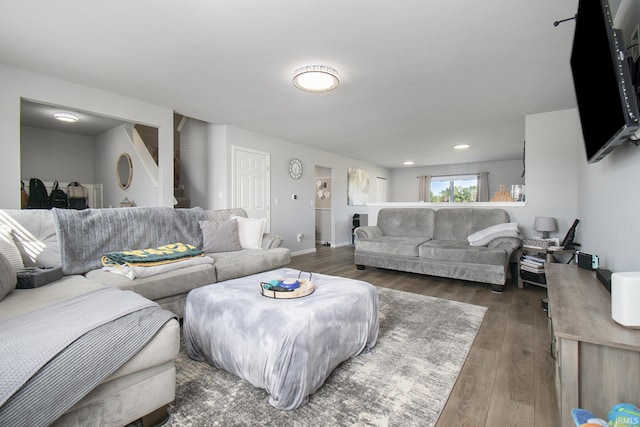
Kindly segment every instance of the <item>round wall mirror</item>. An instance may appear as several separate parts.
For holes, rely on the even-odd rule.
[[[118,184],[122,189],[126,189],[130,186],[132,178],[132,161],[130,155],[127,153],[122,153],[119,157],[117,162],[116,169],[116,177]]]

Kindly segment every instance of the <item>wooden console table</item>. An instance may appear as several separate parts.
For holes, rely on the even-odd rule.
[[[562,426],[574,425],[571,416],[572,408],[582,408],[590,411],[598,417],[606,419],[611,407],[619,403],[640,404],[640,330],[622,327],[611,319],[611,295],[597,279],[594,271],[579,268],[575,265],[549,263],[546,267],[547,288],[549,300],[549,322],[551,337],[551,353],[555,360],[556,395]]]

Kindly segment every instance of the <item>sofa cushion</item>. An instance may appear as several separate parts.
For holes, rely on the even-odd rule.
[[[10,294],[15,289],[17,281],[16,273],[14,268],[10,262],[7,257],[4,256],[2,252],[0,252],[0,301],[4,299],[6,295]]]
[[[413,209],[399,208],[384,208],[378,212],[377,227],[387,236],[415,237],[418,236],[425,237],[425,241],[434,237],[434,219],[435,211],[429,208],[417,208]]]
[[[420,245],[419,250],[419,257],[436,261],[454,261],[462,263],[477,264],[500,265],[506,265],[507,261],[505,251],[501,249],[497,249],[480,246],[471,246],[465,241],[435,240],[431,240]]]
[[[216,281],[218,282],[236,278],[274,269],[288,265],[290,261],[290,250],[287,248],[274,248],[267,250],[257,249],[252,249],[233,252],[227,252],[211,254],[206,254],[213,258],[216,272]]]
[[[203,246],[202,250],[207,253],[220,252],[226,252],[237,251],[243,249],[240,243],[239,234],[238,221],[236,219],[224,221],[200,221],[200,225],[203,235]]]
[[[92,281],[81,275],[70,275],[64,276],[60,279],[37,288],[29,289],[17,289],[7,296],[0,303],[0,319],[4,319],[32,311],[61,300],[95,289],[103,287],[103,285]]]
[[[372,239],[358,239],[356,242],[356,250],[358,251],[376,253],[382,253],[391,255],[402,256],[417,257],[419,254],[418,247],[429,239],[425,237],[409,237],[387,236],[386,235]]]
[[[433,239],[438,240],[464,241],[464,243],[468,245],[467,239],[469,235],[493,225],[509,222],[508,213],[501,209],[485,209],[463,208],[443,208],[436,211],[435,215]]]
[[[101,284],[135,292],[151,300],[155,300],[181,294],[187,293],[191,290],[198,287],[210,284],[215,282],[215,269],[213,264],[200,264],[170,271],[147,277],[138,278],[133,281],[124,276],[101,269],[93,270],[86,273],[86,277]]]

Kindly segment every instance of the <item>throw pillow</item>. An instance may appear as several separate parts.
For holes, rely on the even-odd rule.
[[[208,220],[199,222],[203,235],[203,252],[208,253],[227,252],[238,251],[242,249],[240,242],[238,224],[237,220],[219,221],[212,221]]]
[[[230,218],[238,220],[240,245],[245,249],[261,249],[263,235],[266,224],[266,218],[248,218],[232,215]]]
[[[17,282],[17,278],[15,270],[12,265],[6,257],[0,251],[0,301],[6,297],[10,293],[15,289]]]
[[[6,257],[13,267],[15,271],[15,269],[19,269],[24,268],[24,265],[21,254],[13,239],[12,229],[7,225],[0,225],[0,252]]]
[[[518,223],[502,223],[491,226],[472,234],[468,236],[468,240],[471,246],[483,246],[488,244],[492,240],[498,237],[519,237]]]

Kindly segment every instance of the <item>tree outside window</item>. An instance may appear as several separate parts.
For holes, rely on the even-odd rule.
[[[476,175],[468,175],[464,176],[436,177],[431,179],[430,194],[430,202],[452,203],[473,202],[477,201],[477,194],[478,184]]]

